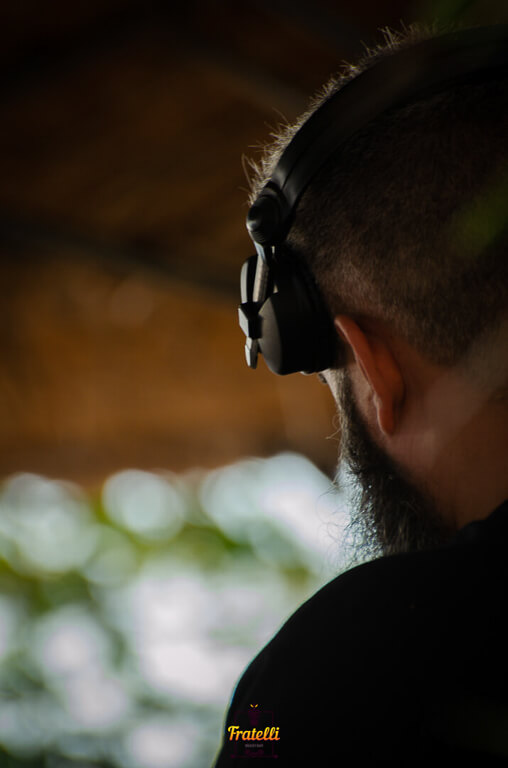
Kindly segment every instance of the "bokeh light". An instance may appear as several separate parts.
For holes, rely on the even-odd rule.
[[[269,459],[244,461],[218,470],[180,475],[127,469],[108,478],[99,494],[87,495],[74,485],[26,473],[7,478],[0,490],[0,753],[21,766],[26,758],[42,766],[52,759],[71,760],[75,768],[105,765],[121,768],[205,768],[211,764],[219,743],[222,719],[231,691],[246,664],[302,601],[335,573],[340,559],[337,544],[346,523],[343,500],[325,475],[300,455],[284,454]]]

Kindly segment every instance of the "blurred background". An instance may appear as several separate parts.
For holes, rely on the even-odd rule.
[[[245,155],[254,159],[279,122],[295,118],[330,74],[382,38],[380,27],[400,28],[416,20],[471,24],[508,21],[506,2],[376,0],[189,0],[185,3],[132,0],[85,0],[41,3],[27,0],[0,5],[0,168],[0,765],[57,768],[207,768],[213,761],[230,692],[244,666],[301,602],[348,563],[346,499],[332,487],[337,445],[331,397],[315,377],[275,377],[261,364],[256,374],[246,368],[237,316],[239,267],[251,250],[245,231],[246,195]]]

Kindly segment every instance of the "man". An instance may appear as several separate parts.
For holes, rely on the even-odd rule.
[[[508,78],[506,65],[418,90],[370,117],[334,150],[302,190],[280,252],[310,270],[334,324],[336,344],[332,364],[320,374],[336,398],[341,426],[341,458],[359,485],[356,518],[376,559],[339,576],[299,609],[247,669],[236,690],[227,719],[218,768],[249,758],[286,765],[428,765],[458,759],[479,765],[508,764],[508,632],[506,628],[508,573],[508,330]],[[413,30],[403,39],[393,40],[330,85],[308,114],[284,132],[257,171],[253,199],[258,199],[287,145],[318,107],[385,59],[410,63],[418,58],[424,35]],[[402,50],[414,49],[414,59],[401,57]]]

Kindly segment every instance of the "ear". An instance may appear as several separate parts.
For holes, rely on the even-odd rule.
[[[379,428],[384,434],[389,435],[394,434],[397,424],[397,412],[403,401],[405,392],[404,381],[400,368],[390,346],[382,333],[376,333],[362,327],[348,315],[340,315],[335,318],[335,325],[339,334],[351,350],[360,373],[371,391]]]

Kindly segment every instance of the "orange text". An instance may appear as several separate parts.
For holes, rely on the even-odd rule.
[[[279,727],[267,727],[263,730],[258,730],[254,729],[250,730],[241,730],[238,726],[234,725],[227,728],[229,735],[229,740],[256,741],[267,741],[280,740],[279,734]]]

